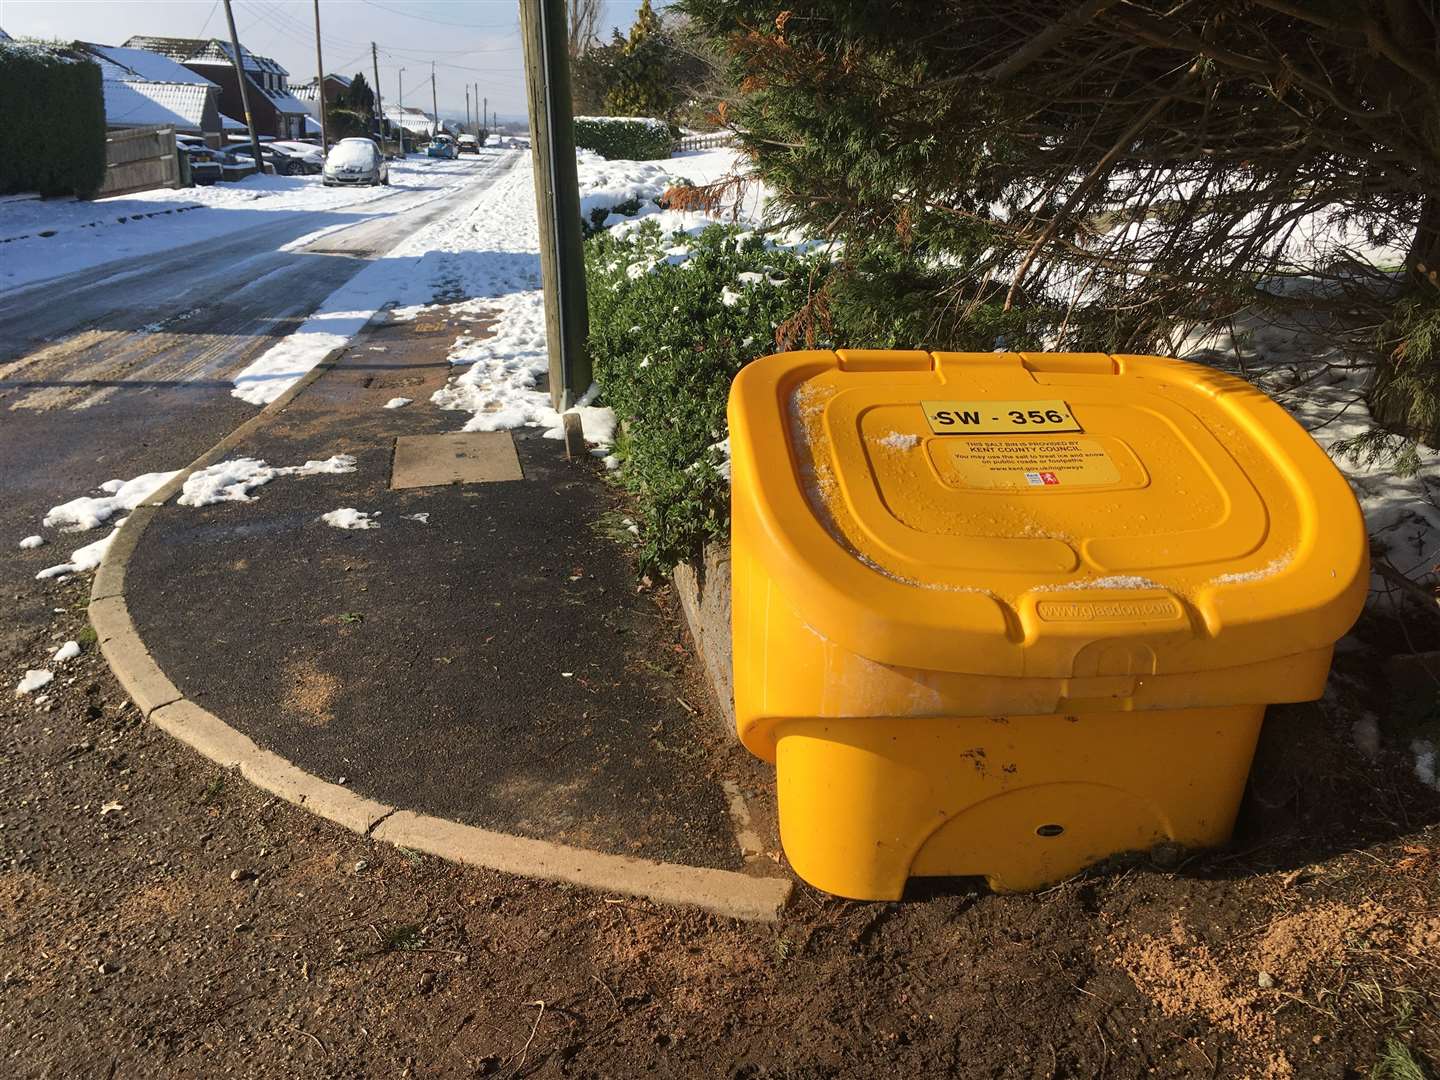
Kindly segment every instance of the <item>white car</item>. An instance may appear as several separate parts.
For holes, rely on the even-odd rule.
[[[346,185],[388,185],[388,165],[375,140],[363,137],[354,137],[341,140],[330,149],[323,166],[322,181],[325,186]]]

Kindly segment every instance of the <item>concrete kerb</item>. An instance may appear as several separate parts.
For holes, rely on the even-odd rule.
[[[751,921],[777,920],[792,894],[792,880],[613,855],[487,830],[386,805],[304,771],[181,695],[149,653],[131,620],[124,596],[125,568],[159,507],[180,492],[191,473],[215,463],[273,413],[279,411],[334,366],[335,359],[353,344],[355,339],[332,352],[296,384],[179,473],[128,516],[108,548],[92,584],[88,613],[104,656],[123,687],[152,724],[222,767],[238,769],[242,776],[257,787],[354,832],[463,864],[702,909],[722,916]]]

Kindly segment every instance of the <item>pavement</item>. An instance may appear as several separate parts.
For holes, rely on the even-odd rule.
[[[18,661],[24,632],[48,625],[52,605],[33,575],[63,558],[56,545],[17,552],[15,542],[34,532],[48,508],[91,491],[107,480],[182,468],[257,411],[231,395],[233,375],[298,327],[326,297],[425,223],[480,195],[511,163],[498,157],[477,163],[473,179],[400,190],[366,206],[366,215],[341,211],[253,213],[254,225],[236,233],[140,258],[126,258],[0,294],[0,543],[10,554],[0,561],[0,595],[6,595],[9,619],[0,621],[0,661]],[[309,243],[289,246],[322,228],[330,231]],[[205,209],[195,214],[240,212]]]
[[[397,440],[456,432],[463,414],[443,412],[427,401],[450,373],[445,353],[457,334],[484,335],[486,323],[441,307],[415,321],[381,324],[364,333],[295,392],[264,411],[202,461],[258,458],[276,467],[353,454],[354,473],[278,477],[243,500],[197,508],[178,505],[166,490],[127,524],[96,580],[92,616],[115,672],[154,721],[253,781],[357,831],[462,861],[758,918],[775,918],[791,887],[776,865],[770,776],[726,734],[692,658],[668,590],[637,585],[619,496],[594,458],[567,462],[562,444],[533,429],[489,435],[477,453],[511,458],[522,478],[392,489]],[[346,530],[325,524],[321,516],[344,507],[367,513],[378,527]],[[415,399],[404,409],[383,408],[396,395]]]

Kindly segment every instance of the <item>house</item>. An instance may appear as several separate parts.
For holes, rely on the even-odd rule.
[[[304,138],[307,109],[288,89],[288,71],[272,59],[254,54],[242,46],[240,52],[250,106],[258,133],[282,139]],[[238,118],[244,118],[244,109],[229,42],[218,39],[171,38],[140,35],[127,40],[125,48],[154,53],[169,58],[220,86],[219,105],[221,113]]]
[[[309,113],[316,121],[320,120],[320,92],[317,80],[313,79],[308,83],[292,88],[291,92],[306,108]],[[352,82],[351,78],[331,73],[325,75],[323,88],[324,100],[327,106],[333,106],[340,97],[348,93]]]
[[[101,69],[107,128],[111,130],[153,125],[171,125],[177,132],[203,136],[211,146],[223,146],[225,131],[245,130],[243,124],[222,114],[219,107],[220,86],[165,56],[141,50],[76,41],[75,47],[89,54]]]
[[[388,105],[384,109],[384,118],[393,126],[397,125],[412,135],[421,138],[429,138],[436,132],[435,120],[428,114],[412,107]]]

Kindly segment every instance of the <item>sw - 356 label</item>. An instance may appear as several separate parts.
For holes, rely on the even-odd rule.
[[[1081,428],[1064,400],[1048,400],[984,401],[921,401],[930,429],[937,435],[967,435],[1081,432]]]

